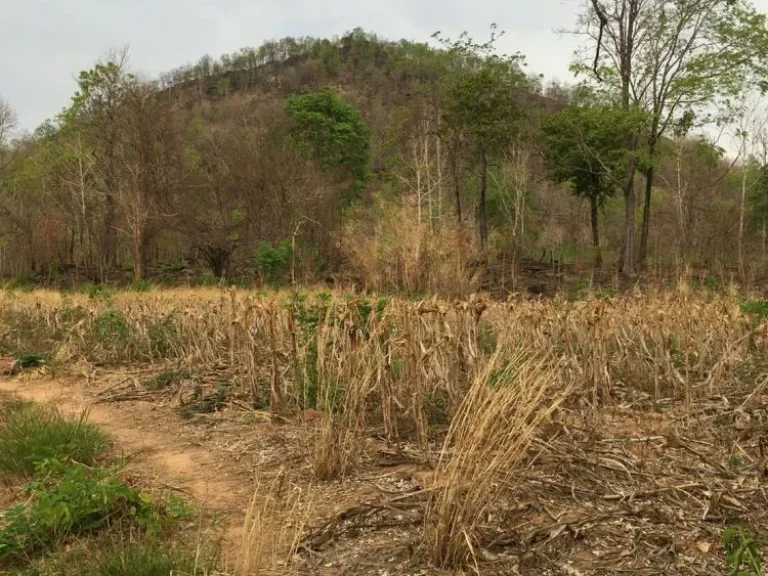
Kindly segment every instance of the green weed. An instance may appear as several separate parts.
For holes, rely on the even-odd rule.
[[[107,550],[91,555],[84,555],[81,561],[75,562],[77,571],[70,574],[81,576],[169,576],[169,574],[197,574],[205,572],[206,566],[201,564],[193,551],[180,550],[154,542],[145,543],[116,543]]]
[[[755,536],[748,530],[738,527],[729,527],[722,535],[722,540],[726,553],[726,562],[729,569],[730,576],[760,576],[762,573],[762,559]]]
[[[741,304],[741,311],[745,314],[756,316],[760,318],[764,318],[768,317],[768,300],[744,300]]]
[[[130,519],[142,526],[150,528],[156,526],[158,516],[149,499],[116,477],[119,468],[96,469],[77,464],[65,464],[58,460],[47,460],[38,465],[36,471],[41,479],[31,483],[26,487],[30,497],[29,502],[8,509],[0,517],[0,561],[19,560],[50,549],[61,539],[71,535],[86,534],[122,519]]]
[[[96,459],[110,444],[108,437],[96,427],[88,423],[86,414],[76,417],[64,417],[55,408],[19,402],[11,402],[0,407],[0,472],[30,477],[35,474],[36,467],[47,460],[74,461],[87,465],[92,465]]]
[[[45,364],[46,359],[46,355],[41,353],[17,353],[15,356],[15,361],[16,365],[22,368],[32,368],[39,367]]]
[[[164,369],[162,372],[144,383],[145,388],[149,390],[163,390],[185,379],[191,378],[188,370],[182,370]]]
[[[109,309],[96,318],[94,322],[94,335],[97,341],[107,347],[114,347],[128,340],[130,333],[130,328],[124,316],[119,310],[113,309]]]

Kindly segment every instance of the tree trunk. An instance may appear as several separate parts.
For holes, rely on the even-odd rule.
[[[457,167],[457,163],[455,146],[451,146],[450,151],[451,170],[453,175],[456,210],[457,221],[460,225],[462,221],[462,209],[459,178]]]
[[[487,157],[485,151],[481,151],[480,156],[480,165],[478,197],[478,218],[479,236],[481,248],[484,252],[487,246],[488,232],[486,207],[487,175],[488,167]]]
[[[116,251],[116,231],[115,227],[116,217],[116,212],[114,190],[115,186],[114,167],[114,161],[110,158],[108,162],[107,172],[105,180],[105,209],[103,227],[102,257],[107,267],[115,267],[117,262]]]
[[[145,274],[146,248],[146,244],[144,230],[140,229],[135,231],[134,236],[134,281],[139,281],[143,279]]]
[[[640,251],[638,261],[640,266],[644,265],[647,258],[650,221],[652,186],[654,175],[654,167],[649,167],[645,173],[645,192],[643,212],[640,246]]]
[[[596,197],[590,195],[590,205],[591,221],[592,235],[594,254],[594,265],[595,269],[600,269],[602,265],[602,259],[599,235],[598,208],[598,202]]]
[[[651,137],[648,147],[649,156],[651,164],[645,173],[645,192],[643,214],[640,248],[638,263],[642,266],[647,258],[650,221],[651,202],[653,181],[655,172],[653,164],[656,142],[655,137]],[[656,130],[656,126],[651,129]]]
[[[742,283],[745,281],[744,250],[743,241],[746,203],[747,193],[747,168],[746,164],[743,169],[740,209],[738,245],[738,258],[739,272]]]
[[[635,205],[634,182],[634,163],[630,162],[628,179],[624,189],[625,217],[625,233],[623,259],[621,272],[626,277],[633,277],[635,270],[634,248],[635,244]]]

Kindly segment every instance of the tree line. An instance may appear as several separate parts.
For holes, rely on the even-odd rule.
[[[513,290],[542,265],[600,276],[616,273],[631,280],[639,273],[677,274],[691,268],[706,276],[761,282],[767,269],[768,173],[768,123],[759,96],[768,86],[768,31],[765,17],[747,0],[590,0],[583,2],[574,31],[582,37],[584,50],[573,64],[574,84],[545,83],[527,70],[524,55],[498,53],[499,30],[493,25],[488,39],[434,37],[432,42],[386,41],[358,29],[334,39],[288,38],[174,70],[151,81],[132,72],[126,50],[115,51],[78,77],[78,88],[66,109],[30,134],[18,135],[11,105],[0,104],[0,275],[54,282],[142,280],[146,277],[256,279],[266,283],[311,282],[339,276],[374,289],[459,294],[485,286]],[[732,133],[740,149],[729,157],[717,138]]]

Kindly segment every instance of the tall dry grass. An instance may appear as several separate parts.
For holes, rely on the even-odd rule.
[[[450,568],[476,563],[475,552],[478,548],[478,529],[491,508],[500,504],[502,494],[510,488],[537,429],[568,395],[568,388],[564,387],[557,369],[550,357],[531,355],[530,349],[514,344],[510,354],[497,352],[473,383],[450,426],[440,457],[438,489],[427,509],[425,519],[425,540],[431,561],[439,567]]]
[[[742,313],[736,295],[699,295],[689,292],[638,294],[616,298],[590,298],[575,302],[559,299],[494,303],[473,299],[451,303],[435,300],[416,302],[391,298],[365,298],[337,293],[274,293],[265,295],[247,291],[203,289],[119,293],[103,298],[45,292],[0,294],[0,355],[21,352],[46,352],[58,363],[86,362],[96,366],[134,362],[180,363],[193,371],[224,374],[236,399],[279,412],[294,412],[313,407],[323,413],[315,457],[318,477],[338,477],[355,465],[360,432],[377,431],[391,441],[412,440],[428,454],[430,428],[449,423],[479,375],[485,372],[501,340],[505,349],[515,350],[523,344],[533,357],[554,356],[567,370],[567,379],[596,405],[614,402],[618,391],[643,394],[655,402],[668,398],[687,399],[720,393],[732,386],[750,386],[765,370],[765,322]]]
[[[341,244],[349,269],[362,285],[374,291],[419,294],[438,294],[444,297],[459,297],[477,289],[480,273],[476,266],[480,253],[476,244],[476,238],[471,229],[448,221],[430,224],[424,217],[420,220],[417,205],[412,202],[380,202],[376,205],[379,214],[375,217],[352,219],[341,235]]]
[[[255,490],[244,519],[243,530],[235,563],[231,570],[226,572],[231,576],[286,576],[297,573],[296,568],[297,555],[301,537],[307,525],[312,509],[311,495],[307,491],[289,483],[281,472],[275,479],[267,483],[257,481]]]

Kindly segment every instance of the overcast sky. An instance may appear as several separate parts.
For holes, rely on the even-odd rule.
[[[573,37],[559,35],[556,31],[573,25],[580,0],[361,0],[123,0],[0,0],[0,94],[17,110],[22,128],[31,130],[66,106],[76,87],[75,74],[90,67],[111,48],[129,45],[132,68],[151,76],[198,59],[206,53],[217,57],[245,46],[257,46],[266,40],[288,36],[328,37],[341,34],[358,26],[389,39],[427,40],[438,29],[451,38],[466,29],[477,39],[487,39],[490,23],[495,22],[507,33],[499,44],[504,53],[520,51],[527,56],[530,71],[565,80],[569,78],[568,67],[576,44]]]

